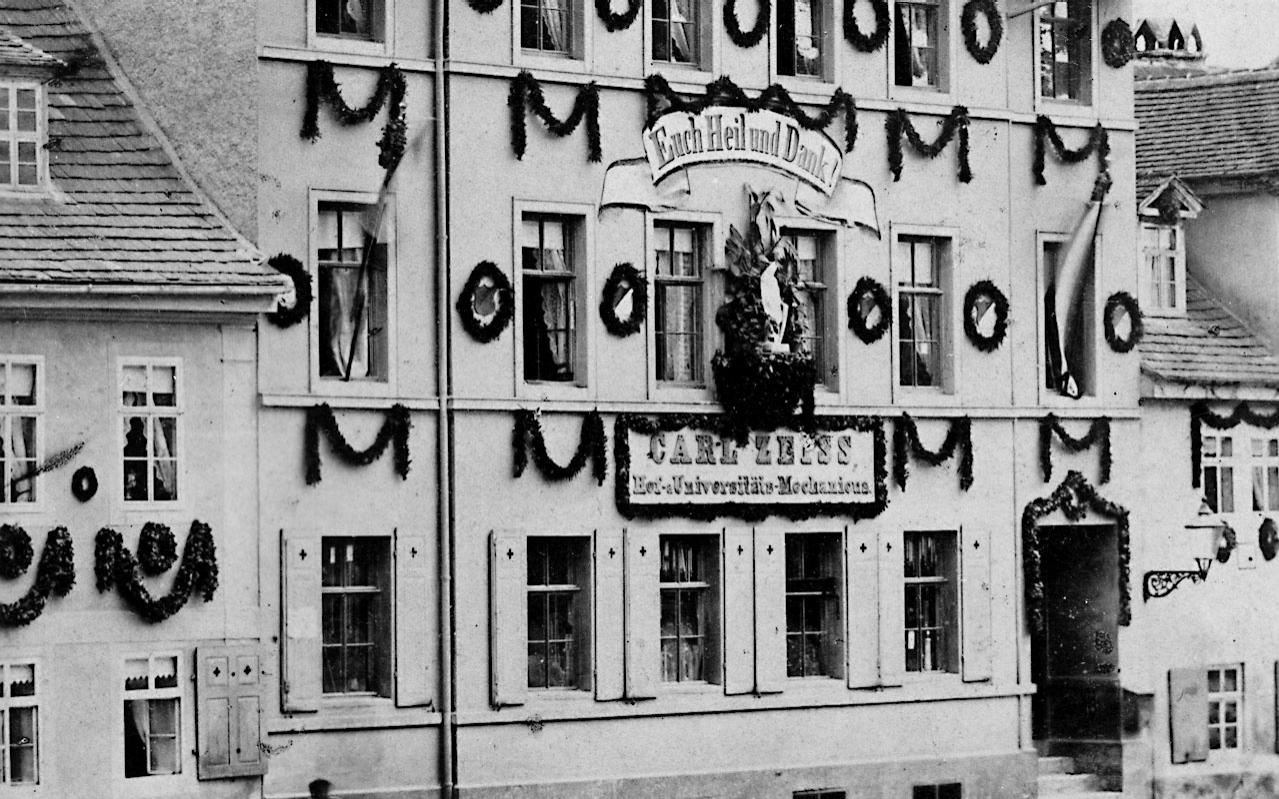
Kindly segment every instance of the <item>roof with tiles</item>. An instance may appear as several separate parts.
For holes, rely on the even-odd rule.
[[[0,66],[21,66],[48,69],[54,69],[64,64],[60,60],[53,56],[28,44],[7,30],[0,28]]]
[[[90,32],[62,0],[3,0],[0,4],[0,26],[32,49],[64,62],[47,88],[49,174],[53,190],[45,193],[0,193],[0,287],[21,285],[54,287],[86,284],[244,292],[263,294],[284,289],[281,276],[262,264],[254,248],[227,225],[200,192],[181,173],[96,48]]]
[[[1186,285],[1186,315],[1182,317],[1145,317],[1146,333],[1140,347],[1142,371],[1156,380],[1198,386],[1242,386],[1279,388],[1279,360],[1256,335],[1192,277]]]

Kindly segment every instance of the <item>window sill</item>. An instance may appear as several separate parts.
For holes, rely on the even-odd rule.
[[[796,102],[803,102],[798,96],[806,96],[815,102],[826,103],[839,84],[825,77],[815,77],[784,75],[774,73],[774,82],[781,84],[791,95],[797,95]]]
[[[384,41],[375,41],[363,39],[342,37],[316,33],[312,32],[309,38],[309,44],[311,49],[322,52],[328,52],[358,55],[386,55],[389,51],[388,44]]]
[[[521,380],[518,384],[518,398],[522,400],[544,401],[549,400],[584,399],[590,399],[589,386],[570,382],[545,382]]]
[[[1090,100],[1065,100],[1037,97],[1036,107],[1038,112],[1050,116],[1054,122],[1059,122],[1055,115],[1060,115],[1064,117],[1085,118],[1095,124],[1097,113]]]
[[[383,397],[395,394],[394,384],[391,380],[355,379],[349,381],[339,378],[314,375],[312,381],[312,393],[318,395],[328,395],[344,397]]]
[[[265,732],[270,735],[326,731],[434,726],[441,724],[441,714],[433,710],[430,706],[414,708],[396,708],[391,699],[376,698],[365,700],[339,699],[323,699],[319,713],[288,715],[265,721]]]
[[[894,83],[889,84],[889,96],[892,101],[907,104],[915,103],[931,105],[942,104],[953,104],[953,96],[950,89],[932,86],[904,86]]]
[[[583,74],[588,71],[588,67],[583,57],[569,54],[543,53],[521,49],[517,46],[514,59],[514,66],[521,69],[536,69],[542,71],[561,72],[577,74]]]

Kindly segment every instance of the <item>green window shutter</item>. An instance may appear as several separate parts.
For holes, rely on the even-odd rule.
[[[427,538],[421,535],[402,535],[397,531],[394,543],[395,595],[394,619],[395,639],[395,704],[399,707],[414,707],[430,705],[434,694],[436,651],[435,633],[437,613],[434,600],[432,560]]]
[[[261,704],[262,684],[260,676],[261,658],[257,646],[201,646],[196,649],[197,675],[197,774],[200,781],[260,775],[266,773],[266,760],[261,750]]]
[[[623,587],[624,577],[623,571],[624,551],[622,533],[613,531],[596,531],[594,539],[593,584],[588,595],[593,595],[594,641],[594,688],[596,701],[609,701],[622,699],[624,695],[624,673],[625,651]]]
[[[845,553],[847,582],[846,595],[847,645],[847,683],[849,688],[872,688],[879,685],[879,654],[880,640],[879,577],[880,573],[877,536],[872,530],[853,528],[848,533]]]
[[[321,671],[321,550],[319,537],[311,534],[282,533],[283,634],[281,691],[283,713],[318,712],[322,692]]]
[[[1208,759],[1208,729],[1207,675],[1205,668],[1193,668],[1173,669],[1169,671],[1169,721],[1171,740],[1171,758],[1173,763],[1202,762]]]
[[[628,699],[655,698],[659,675],[660,653],[660,553],[658,536],[652,532],[627,530],[624,535],[625,659],[625,694]]]
[[[779,530],[756,530],[754,537],[755,581],[755,657],[756,691],[761,694],[783,692],[787,675],[786,656],[786,636],[785,533]]]
[[[960,559],[962,588],[961,593],[962,615],[962,679],[966,682],[988,681],[992,678],[990,540],[989,532],[966,529],[961,530],[961,555]]]
[[[491,534],[490,576],[491,606],[491,699],[494,707],[517,706],[525,703],[528,689],[528,642],[527,561],[526,538],[521,534],[495,532]]]

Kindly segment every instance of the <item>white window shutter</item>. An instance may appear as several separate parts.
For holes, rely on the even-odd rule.
[[[624,551],[622,533],[613,531],[596,531],[594,539],[593,587],[594,607],[594,683],[595,699],[601,701],[620,700],[624,695],[625,636],[624,631],[623,571]]]
[[[430,705],[434,694],[436,642],[434,632],[436,628],[436,612],[433,600],[431,560],[427,537],[420,535],[402,535],[397,531],[395,538],[394,566],[395,570],[395,704],[399,707],[414,707]]]
[[[282,531],[283,632],[282,672],[281,688],[283,712],[318,712],[322,690],[321,667],[321,568],[322,552],[318,535],[294,534]]]
[[[628,699],[642,699],[655,698],[659,674],[660,653],[660,553],[658,536],[653,532],[628,530],[624,534],[625,663],[625,694]]]
[[[903,536],[901,530],[881,530],[879,534],[880,662],[879,666],[880,684],[884,686],[901,686],[905,670],[904,615],[904,577]]]
[[[1207,676],[1205,668],[1185,668],[1169,670],[1169,690],[1171,745],[1171,758],[1173,763],[1201,762],[1208,760],[1208,721]]]
[[[850,688],[871,688],[879,685],[879,649],[880,643],[879,572],[878,542],[874,530],[853,527],[846,538],[846,566],[847,586],[846,590],[847,648],[847,683]]]
[[[222,779],[265,774],[266,760],[259,745],[261,741],[260,717],[262,686],[260,675],[261,658],[257,646],[201,646],[196,649],[197,675],[197,775],[200,780]]]
[[[527,578],[527,559],[526,538],[523,534],[495,532],[491,533],[490,574],[491,692],[491,700],[494,707],[517,706],[525,703],[528,689]]]
[[[757,528],[754,537],[755,581],[755,652],[756,692],[762,694],[783,692],[787,675],[786,656],[786,636],[785,533],[780,530],[761,530]]]
[[[964,682],[988,681],[992,678],[990,540],[989,532],[964,528],[960,535],[961,556],[959,560],[961,572],[962,638],[962,678]]]
[[[731,537],[726,530],[721,537],[722,544],[723,608],[724,693],[728,695],[751,693],[755,689],[754,638],[754,603],[753,546],[749,531],[737,529]]]

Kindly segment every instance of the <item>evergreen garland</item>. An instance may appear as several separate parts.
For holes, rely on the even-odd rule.
[[[1005,295],[992,281],[982,280],[970,287],[966,293],[963,308],[963,324],[966,337],[981,352],[993,352],[999,348],[1006,337],[1009,312],[1009,304]],[[983,295],[991,297],[995,319],[994,328],[989,336],[984,336],[978,331],[974,313],[978,299]]]
[[[627,10],[620,14],[613,13],[609,0],[595,0],[595,9],[598,17],[603,21],[608,32],[615,32],[627,29],[634,23],[642,7],[642,0],[627,0]]]
[[[584,417],[578,447],[567,465],[561,466],[552,459],[546,449],[544,434],[540,424],[539,414],[525,409],[516,410],[512,442],[513,446],[513,475],[517,478],[521,477],[527,468],[528,458],[527,447],[531,445],[534,463],[545,479],[558,482],[573,478],[583,469],[588,458],[592,461],[592,473],[599,485],[603,485],[607,472],[607,439],[602,419],[597,410],[592,410]]]
[[[1110,418],[1102,416],[1096,419],[1091,423],[1088,433],[1083,438],[1075,438],[1065,431],[1056,415],[1049,412],[1040,422],[1039,431],[1041,468],[1045,482],[1050,481],[1053,469],[1052,458],[1052,440],[1055,435],[1066,450],[1072,453],[1082,452],[1096,445],[1100,445],[1100,458],[1099,481],[1103,485],[1109,482],[1111,477],[1112,457],[1110,430]]]
[[[406,80],[401,70],[393,63],[381,69],[374,92],[363,107],[351,108],[341,95],[340,86],[335,80],[332,63],[322,60],[310,62],[308,69],[304,118],[300,136],[313,142],[320,137],[318,122],[319,107],[322,102],[330,107],[340,123],[347,126],[371,122],[389,101],[390,106],[382,137],[379,141],[379,164],[389,172],[393,172],[403,155],[406,142],[405,113]]]
[[[1201,485],[1202,438],[1202,426],[1206,425],[1216,430],[1229,430],[1242,423],[1259,428],[1269,430],[1279,426],[1279,411],[1266,415],[1255,412],[1247,401],[1239,402],[1228,416],[1222,416],[1211,412],[1207,402],[1200,400],[1191,405],[1191,436],[1192,486],[1199,489]]]
[[[571,111],[565,119],[561,120],[555,116],[546,104],[540,82],[528,70],[523,70],[512,80],[508,96],[508,105],[510,116],[512,148],[517,160],[522,160],[526,149],[527,137],[525,121],[526,109],[531,110],[543,123],[550,134],[556,137],[567,137],[585,120],[587,134],[588,162],[600,162],[602,158],[599,123],[599,92],[597,84],[593,81],[579,88]]]
[[[1120,291],[1110,296],[1105,304],[1103,314],[1103,330],[1105,339],[1112,350],[1118,353],[1126,353],[1137,347],[1144,335],[1143,314],[1136,299],[1126,292]],[[1127,313],[1131,322],[1131,331],[1127,339],[1120,339],[1115,329],[1113,316],[1115,311],[1121,308]]]
[[[728,417],[734,438],[743,443],[751,430],[769,430],[792,425],[805,432],[811,432],[815,408],[814,387],[818,376],[815,360],[806,352],[771,353],[767,358],[753,357],[741,351],[717,351],[712,359],[712,370],[719,400]],[[794,414],[798,406],[800,415],[797,419]]]
[[[158,623],[176,614],[187,602],[192,593],[199,594],[205,602],[212,600],[218,586],[218,567],[215,543],[209,526],[197,520],[192,522],[185,544],[182,561],[169,593],[157,599],[152,597],[142,580],[140,565],[132,552],[124,545],[120,534],[109,528],[101,528],[95,538],[95,574],[97,590],[102,593],[115,588],[134,612],[148,622]]]
[[[267,314],[267,319],[278,327],[287,328],[305,319],[309,314],[313,298],[312,277],[304,265],[296,258],[285,253],[279,253],[268,260],[267,265],[289,278],[293,283],[295,299],[292,307],[285,307],[283,301],[277,302],[276,309]]]
[[[1135,57],[1136,51],[1134,36],[1129,24],[1123,18],[1116,18],[1109,22],[1103,29],[1101,35],[1101,50],[1104,62],[1109,66],[1117,69],[1123,67]]]
[[[313,485],[321,481],[321,467],[319,453],[319,438],[322,431],[331,449],[342,461],[353,466],[366,466],[379,459],[389,444],[394,443],[394,468],[402,479],[407,479],[410,467],[409,434],[412,425],[410,411],[404,406],[397,403],[388,410],[385,419],[372,444],[364,450],[356,450],[346,440],[339,429],[332,409],[326,402],[309,408],[307,412],[305,434],[306,484]]]
[[[983,65],[990,63],[1000,47],[1004,30],[1002,17],[995,0],[969,0],[963,7],[961,15],[961,32],[966,49],[976,62]],[[985,18],[989,28],[989,39],[984,46],[979,43],[976,18],[979,14]]]
[[[869,35],[863,34],[858,26],[855,15],[856,0],[845,0],[843,16],[843,30],[846,40],[859,51],[870,53],[876,51],[888,41],[891,23],[891,14],[886,0],[871,0],[875,21],[875,30]]]
[[[940,448],[935,453],[923,447],[920,441],[915,420],[904,411],[894,427],[894,479],[900,489],[905,490],[909,474],[909,457],[920,460],[931,466],[938,466],[953,457],[957,447],[963,447],[964,452],[958,465],[960,488],[966,492],[973,483],[973,461],[971,435],[971,420],[966,416],[952,419],[948,433]]]
[[[26,573],[32,562],[34,553],[30,536],[21,526],[3,523],[0,527],[0,578],[8,580],[15,579]]]
[[[742,31],[736,10],[736,0],[724,0],[723,10],[724,26],[731,41],[737,46],[744,49],[751,48],[759,44],[767,33],[771,16],[771,0],[758,0],[758,9],[755,24],[749,31]]]
[[[869,276],[861,276],[847,301],[848,324],[851,331],[865,344],[869,345],[879,340],[890,327],[892,314],[890,297],[884,286]],[[867,319],[862,315],[860,307],[864,297],[869,297],[873,305],[880,313],[880,319],[872,326],[867,326]]]
[[[900,181],[903,167],[903,155],[901,142],[903,135],[915,151],[926,158],[933,159],[943,151],[958,132],[959,142],[958,162],[959,166],[958,178],[963,183],[971,183],[972,175],[969,163],[969,113],[967,108],[956,105],[943,121],[942,126],[935,140],[931,143],[925,143],[904,109],[899,108],[888,114],[885,125],[888,147],[889,166],[895,181]]]
[[[1097,157],[1099,173],[1106,172],[1110,151],[1108,133],[1100,122],[1091,130],[1088,141],[1084,146],[1073,150],[1066,147],[1055,124],[1050,118],[1044,115],[1039,115],[1036,121],[1035,146],[1033,169],[1037,185],[1046,185],[1045,171],[1045,139],[1049,142],[1058,158],[1064,163],[1073,164],[1084,161],[1095,153]]]
[[[74,554],[73,542],[66,528],[59,526],[48,533],[34,582],[25,595],[12,603],[0,604],[0,627],[26,626],[40,616],[48,599],[53,596],[64,597],[70,592],[75,583]]]
[[[647,307],[647,284],[644,278],[630,262],[623,262],[615,265],[604,285],[599,309],[602,322],[606,330],[613,335],[620,337],[627,337],[639,331],[646,317]],[[614,296],[623,284],[628,285],[632,292],[632,308],[628,319],[618,319],[614,305]]]
[[[137,558],[143,573],[149,576],[156,576],[169,570],[177,558],[176,540],[172,531],[167,525],[148,521],[143,527],[139,536]]]
[[[477,341],[481,343],[488,343],[497,339],[512,321],[514,300],[512,286],[505,274],[492,261],[482,261],[472,270],[459,295],[456,306],[463,329]],[[495,295],[494,301],[495,307],[493,318],[485,324],[475,315],[474,306],[475,295],[481,284],[485,279],[491,284]]]
[[[501,6],[503,0],[466,0],[467,4],[476,12],[482,14],[490,14]]]

